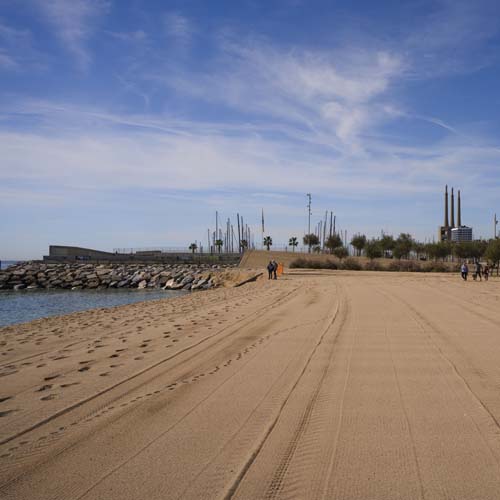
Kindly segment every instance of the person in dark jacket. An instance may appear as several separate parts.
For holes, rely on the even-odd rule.
[[[480,278],[479,279],[481,282],[482,280],[482,266],[480,262],[478,261],[477,260],[475,267],[475,275],[474,279]]]
[[[274,266],[273,262],[271,260],[267,266],[268,274],[268,279],[272,279],[273,278]]]
[[[277,277],[277,273],[278,265],[276,261],[274,260],[272,261],[273,267],[273,277],[276,281]]]

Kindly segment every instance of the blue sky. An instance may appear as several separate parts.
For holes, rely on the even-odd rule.
[[[500,50],[500,3],[493,1],[268,1],[0,0],[0,259],[37,258],[47,253],[48,244],[66,244],[108,249],[119,247],[180,246],[205,238],[218,210],[223,220],[239,212],[258,234],[262,207],[265,211],[266,231],[278,244],[293,235],[301,237],[307,227],[306,192],[313,194],[313,226],[328,209],[336,214],[339,229],[368,234],[409,232],[421,240],[435,236],[442,219],[442,193],[445,183],[462,191],[463,223],[473,226],[476,236],[491,237],[493,213],[500,212]]]

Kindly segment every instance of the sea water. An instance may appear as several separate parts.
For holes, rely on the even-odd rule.
[[[0,326],[8,325],[25,322],[44,317],[60,315],[97,308],[110,307],[163,298],[171,298],[187,292],[160,290],[114,289],[101,290],[24,290],[18,291],[6,290],[0,291]]]

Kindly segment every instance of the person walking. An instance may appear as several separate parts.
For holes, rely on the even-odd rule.
[[[475,279],[479,278],[480,281],[482,281],[482,266],[479,260],[477,262],[476,260],[475,273]]]
[[[489,275],[489,267],[486,263],[483,269],[483,275],[485,279],[485,281],[488,281]]]
[[[272,261],[269,261],[269,264],[267,265],[268,275],[268,279],[272,279],[273,277],[274,265]]]
[[[468,266],[466,262],[464,261],[461,267],[461,276],[464,281],[467,281],[468,273]]]
[[[276,261],[274,260],[272,261],[273,267],[273,279],[277,280],[277,273],[278,265]]]

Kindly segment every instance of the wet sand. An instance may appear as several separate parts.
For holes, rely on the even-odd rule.
[[[458,276],[359,272],[294,271],[277,281],[263,280],[236,288],[210,291],[172,299],[80,313],[0,329],[0,499],[164,499],[168,498],[427,499],[498,499],[500,493],[500,281],[462,283]]]

